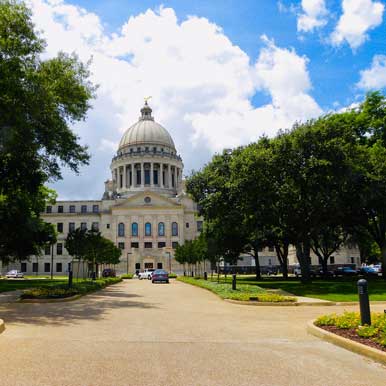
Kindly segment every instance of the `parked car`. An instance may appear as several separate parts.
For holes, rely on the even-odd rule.
[[[8,272],[7,271],[6,278],[24,278],[24,274],[21,272],[17,270],[12,270]]]
[[[275,267],[262,267],[261,270],[261,274],[270,276],[271,275],[277,275],[278,273],[278,269]]]
[[[107,268],[102,271],[102,277],[116,277],[116,271],[110,268]]]
[[[144,271],[139,273],[139,278],[140,280],[145,279],[151,280],[153,272],[156,270],[152,269],[145,269]]]
[[[301,275],[301,270],[300,266],[298,266],[294,268],[293,273],[294,273],[296,277],[300,277]],[[310,277],[314,278],[315,277],[317,276],[317,272],[314,270],[310,268]]]
[[[167,271],[159,269],[158,269],[154,271],[152,275],[152,283],[159,282],[164,282],[169,283],[169,276]]]
[[[342,266],[344,267],[338,267],[334,272],[335,276],[354,276],[358,275],[358,271],[352,268],[347,266]]]
[[[359,273],[365,276],[378,276],[378,271],[372,267],[366,266],[360,268]]]
[[[369,266],[372,268],[378,273],[382,273],[382,265],[380,264],[376,264],[378,265]]]

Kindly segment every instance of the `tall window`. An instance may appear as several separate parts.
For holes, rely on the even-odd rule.
[[[64,206],[60,205],[58,207],[58,213],[63,213],[63,207]]]
[[[81,213],[86,213],[87,211],[87,205],[81,205]]]
[[[120,237],[124,237],[125,233],[125,228],[124,223],[119,223],[118,226],[118,236]]]
[[[145,224],[145,236],[151,236],[151,222],[150,224],[149,222]]]
[[[173,222],[172,225],[172,236],[178,236],[178,224],[175,222]]]
[[[57,231],[58,233],[62,233],[63,231],[63,223],[57,223]]]
[[[93,213],[98,213],[99,211],[99,205],[93,205],[92,208]]]
[[[137,170],[136,173],[136,175],[137,185],[141,185],[141,170]]]
[[[87,223],[85,222],[81,222],[81,227],[80,225],[81,230],[87,230]]]
[[[69,208],[69,212],[71,213],[75,213],[75,205],[70,205]]]
[[[98,230],[99,232],[99,223],[97,222],[93,222],[92,225],[92,230],[97,232]]]
[[[154,170],[153,173],[153,180],[155,185],[158,185],[159,181],[158,183],[158,170]]]
[[[63,251],[63,247],[62,243],[57,243],[57,255],[62,255]]]
[[[132,236],[137,237],[138,235],[138,224],[134,222],[133,224],[132,222]]]
[[[75,223],[74,222],[70,222],[69,225],[69,232],[71,232],[75,231]]]
[[[51,253],[51,245],[46,245],[45,248],[45,255],[50,255]]]
[[[158,236],[165,236],[165,224],[162,222],[161,221],[158,225]]]
[[[150,185],[150,170],[146,169],[145,170],[145,185]]]
[[[46,213],[52,213],[52,206],[47,206],[46,209]]]

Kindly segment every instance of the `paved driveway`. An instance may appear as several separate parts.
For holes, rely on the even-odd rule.
[[[234,305],[220,300],[210,292],[174,281],[169,285],[153,285],[148,281],[129,280],[73,302],[50,304],[0,304],[0,317],[5,320],[7,329],[0,337],[0,385],[47,385],[51,386],[80,385],[90,386],[105,385],[162,385],[223,386],[232,385],[355,386],[386,386],[386,368],[362,357],[307,335],[305,328],[307,321],[323,313],[343,310],[337,307],[262,307]]]

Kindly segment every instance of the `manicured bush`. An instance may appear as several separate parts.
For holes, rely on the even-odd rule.
[[[68,285],[64,283],[50,286],[33,288],[33,289],[25,291],[21,296],[22,299],[41,299],[60,298],[64,298],[72,296],[79,294],[83,295],[106,287],[106,286],[120,282],[123,279],[116,277],[111,277],[107,278],[103,278],[95,280],[94,281],[90,280],[75,281],[70,289]]]
[[[124,274],[120,276],[122,280],[123,279],[132,279],[134,275],[132,274]]]
[[[177,278],[177,274],[172,272],[173,273],[169,273],[169,278],[173,278],[173,279]]]
[[[386,347],[386,315],[383,313],[371,313],[372,325],[370,326],[360,326],[360,315],[356,312],[345,312],[341,315],[334,314],[321,316],[315,321],[315,325],[322,327],[325,326],[334,326],[340,329],[350,329],[355,331],[359,337],[370,339]]]
[[[264,302],[292,302],[297,300],[295,298],[274,294],[267,293],[265,290],[256,285],[242,284],[237,284],[237,289],[233,291],[230,283],[217,283],[217,281],[205,280],[198,277],[187,277],[179,276],[177,280],[203,288],[210,290],[222,298],[227,299],[245,301],[250,301],[250,298],[257,298],[257,301]]]

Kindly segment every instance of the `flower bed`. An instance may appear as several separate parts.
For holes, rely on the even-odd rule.
[[[386,315],[379,313],[371,313],[372,326],[365,325],[361,327],[360,322],[360,315],[356,312],[346,312],[341,315],[333,314],[321,316],[315,321],[315,325],[333,333],[358,342],[381,350],[386,352]]]
[[[217,283],[216,281],[206,280],[199,278],[186,277],[180,276],[177,280],[203,288],[207,289],[224,299],[244,301],[252,301],[250,300],[261,302],[295,302],[296,298],[276,294],[272,294],[256,285],[241,284],[237,284],[237,290],[232,290],[231,284],[225,283]]]
[[[70,297],[76,295],[83,295],[106,287],[106,286],[120,282],[123,279],[119,278],[106,278],[98,279],[94,281],[89,280],[75,281],[70,289],[67,284],[61,284],[43,287],[39,287],[24,291],[25,292],[21,295],[21,299],[57,299]]]

